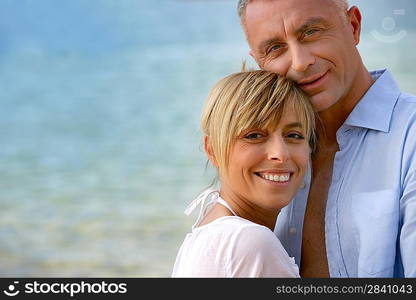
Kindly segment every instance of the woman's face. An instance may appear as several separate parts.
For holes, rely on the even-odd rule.
[[[274,211],[279,210],[290,202],[303,182],[303,178],[310,158],[310,150],[305,125],[300,120],[292,107],[287,107],[283,113],[277,128],[271,129],[258,129],[254,128],[244,131],[235,141],[231,148],[227,172],[220,171],[221,191],[234,199],[242,200],[251,207]]]

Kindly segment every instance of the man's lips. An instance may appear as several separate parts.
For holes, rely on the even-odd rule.
[[[301,80],[298,80],[297,82],[302,89],[306,90],[310,90],[315,88],[321,84],[326,78],[329,71],[327,71],[322,73],[316,74]]]

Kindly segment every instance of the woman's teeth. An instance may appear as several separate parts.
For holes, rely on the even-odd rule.
[[[274,174],[258,174],[264,179],[276,182],[286,182],[288,181],[290,177],[290,173],[286,173],[284,174],[278,174],[280,175]]]

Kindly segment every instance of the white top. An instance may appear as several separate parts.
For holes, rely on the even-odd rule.
[[[192,232],[188,233],[178,252],[171,277],[299,277],[299,270],[293,259],[287,253],[274,233],[268,228],[237,216],[223,199],[219,195],[219,191],[207,190],[191,203],[184,213],[189,214],[198,204],[202,202],[200,213],[197,221],[192,227]],[[206,214],[210,205],[212,207],[215,201],[227,207],[235,215],[220,217],[207,224],[197,227],[200,222]],[[209,199],[208,204],[205,199]]]

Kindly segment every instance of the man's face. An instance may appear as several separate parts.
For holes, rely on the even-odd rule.
[[[244,21],[244,25],[249,45],[251,49],[251,54],[262,69],[274,72],[287,77],[297,82],[300,86],[311,98],[312,103],[316,111],[320,112],[329,108],[347,95],[353,87],[353,81],[356,75],[360,59],[356,46],[359,42],[360,20],[360,15],[357,8],[351,9],[344,20],[340,9],[330,0],[252,0],[247,7]]]

